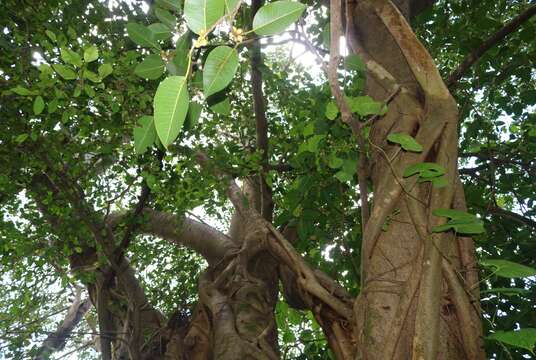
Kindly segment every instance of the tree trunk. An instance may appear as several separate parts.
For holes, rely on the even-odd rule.
[[[367,93],[378,101],[389,98],[393,91],[398,91],[390,104],[387,115],[373,123],[369,140],[370,172],[373,191],[373,205],[370,219],[366,224],[362,247],[362,290],[354,306],[357,334],[357,359],[484,359],[481,343],[480,315],[473,289],[478,286],[474,268],[474,253],[471,238],[456,238],[453,234],[443,233],[432,234],[431,230],[442,220],[430,213],[437,208],[464,208],[463,192],[457,173],[457,106],[442,81],[430,56],[416,38],[403,15],[410,16],[410,1],[397,1],[402,14],[387,1],[361,1],[347,9],[347,33],[351,50],[365,58],[369,70]],[[403,170],[409,165],[424,161],[437,163],[447,169],[448,186],[440,189],[432,187],[430,182],[419,183],[402,177]],[[404,152],[386,140],[388,134],[402,132],[414,136],[425,148],[421,154]]]

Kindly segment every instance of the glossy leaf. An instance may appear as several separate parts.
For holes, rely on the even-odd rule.
[[[282,32],[292,24],[297,21],[304,11],[306,7],[305,5],[298,2],[288,1],[278,1],[272,2],[260,8],[255,15],[253,21],[253,31],[257,34],[263,36],[274,35]]]
[[[215,93],[224,89],[232,80],[238,68],[238,55],[235,49],[225,46],[219,46],[210,52],[205,63],[203,77],[203,84],[205,96],[207,97]]]
[[[224,14],[224,0],[185,0],[184,7],[184,15],[188,27],[196,34],[205,34]]]
[[[403,174],[403,177],[409,177],[418,174],[422,178],[431,178],[440,176],[446,173],[446,170],[441,166],[435,163],[423,162],[425,163],[418,163],[410,166],[406,168]]]
[[[159,85],[154,98],[154,121],[157,134],[164,147],[168,147],[175,139],[178,135],[182,127],[188,110],[189,98],[186,78],[182,76],[173,76],[165,79]]]

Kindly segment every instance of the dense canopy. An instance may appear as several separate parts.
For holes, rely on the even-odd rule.
[[[0,359],[279,359],[378,359],[391,351],[394,359],[412,358],[422,350],[423,359],[472,358],[531,359],[536,341],[536,113],[536,6],[527,0],[351,1],[342,1],[130,0],[3,0],[0,27]],[[438,258],[436,274],[425,269]],[[426,311],[428,305],[435,309],[435,323]]]

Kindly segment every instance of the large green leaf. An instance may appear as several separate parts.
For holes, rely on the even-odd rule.
[[[499,259],[486,259],[480,261],[480,264],[486,267],[490,267],[494,269],[494,273],[495,275],[507,278],[521,278],[528,277],[536,275],[536,269],[520,264],[511,261]]]
[[[366,70],[366,66],[364,62],[361,57],[355,54],[349,54],[344,60],[344,64],[346,69],[355,71],[362,72]]]
[[[536,328],[525,328],[520,330],[512,331],[497,331],[486,338],[494,340],[516,347],[525,349],[531,352],[536,344]]]
[[[462,211],[451,209],[446,209],[441,208],[433,210],[433,215],[441,217],[446,217],[450,219],[446,224],[434,227],[432,230],[434,232],[442,232],[447,231],[452,229],[458,233],[463,234],[479,234],[485,232],[484,225],[480,219],[474,215]]]
[[[152,116],[142,116],[138,122],[140,126],[134,128],[134,142],[135,150],[137,154],[141,154],[145,152],[154,142],[156,138],[156,131],[154,123]]]
[[[224,0],[185,0],[184,7],[184,16],[188,26],[195,34],[205,34],[224,14]]]
[[[306,7],[305,5],[298,2],[288,1],[282,0],[284,1],[276,1],[268,4],[260,8],[255,15],[253,21],[253,31],[259,35],[263,36],[274,35],[282,32],[293,23],[299,19]]]
[[[57,64],[53,64],[52,66],[57,73],[63,78],[66,80],[72,80],[77,78],[77,75],[75,71],[71,68],[65,65]]]
[[[238,55],[235,49],[225,46],[219,46],[210,52],[205,62],[203,78],[203,85],[205,96],[207,97],[215,93],[224,89],[232,80],[238,68]]]
[[[387,140],[401,145],[402,148],[407,151],[418,152],[422,152],[424,147],[420,144],[411,136],[407,134],[403,133],[391,133],[387,136]]]
[[[153,32],[148,28],[140,24],[131,22],[126,25],[127,32],[132,41],[141,46],[146,47],[152,47],[160,50],[161,48],[157,41]]]
[[[141,63],[137,65],[134,71],[136,75],[146,79],[150,79],[153,80],[159,78],[163,73],[165,68],[165,64],[159,55],[152,54],[146,57]]]
[[[159,85],[154,98],[154,121],[157,134],[165,148],[173,142],[178,135],[182,127],[188,110],[189,98],[187,87],[187,81],[185,77],[181,76],[171,76],[162,81]]]
[[[325,111],[325,116],[330,120],[334,120],[337,116],[339,114],[339,110],[337,105],[334,101],[330,101],[327,105]]]
[[[230,13],[235,10],[236,7],[239,1],[242,1],[240,0],[224,0],[225,6],[225,13]]]
[[[210,110],[218,114],[226,116],[230,114],[231,108],[230,101],[228,97],[226,97],[221,100],[219,100],[216,102],[209,104]]]
[[[68,64],[74,65],[76,67],[81,67],[82,65],[82,59],[79,54],[72,50],[66,47],[61,47],[60,50],[60,56],[63,61]]]

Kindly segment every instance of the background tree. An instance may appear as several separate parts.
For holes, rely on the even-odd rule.
[[[535,195],[532,183],[536,135],[533,21],[536,6],[524,1],[432,1],[286,2],[202,0],[139,2],[62,1],[7,1],[1,16],[0,67],[1,100],[0,173],[2,297],[0,352],[7,358],[101,357],[105,359],[365,359],[408,358],[441,359],[521,358],[531,357],[536,338],[534,311]]]

